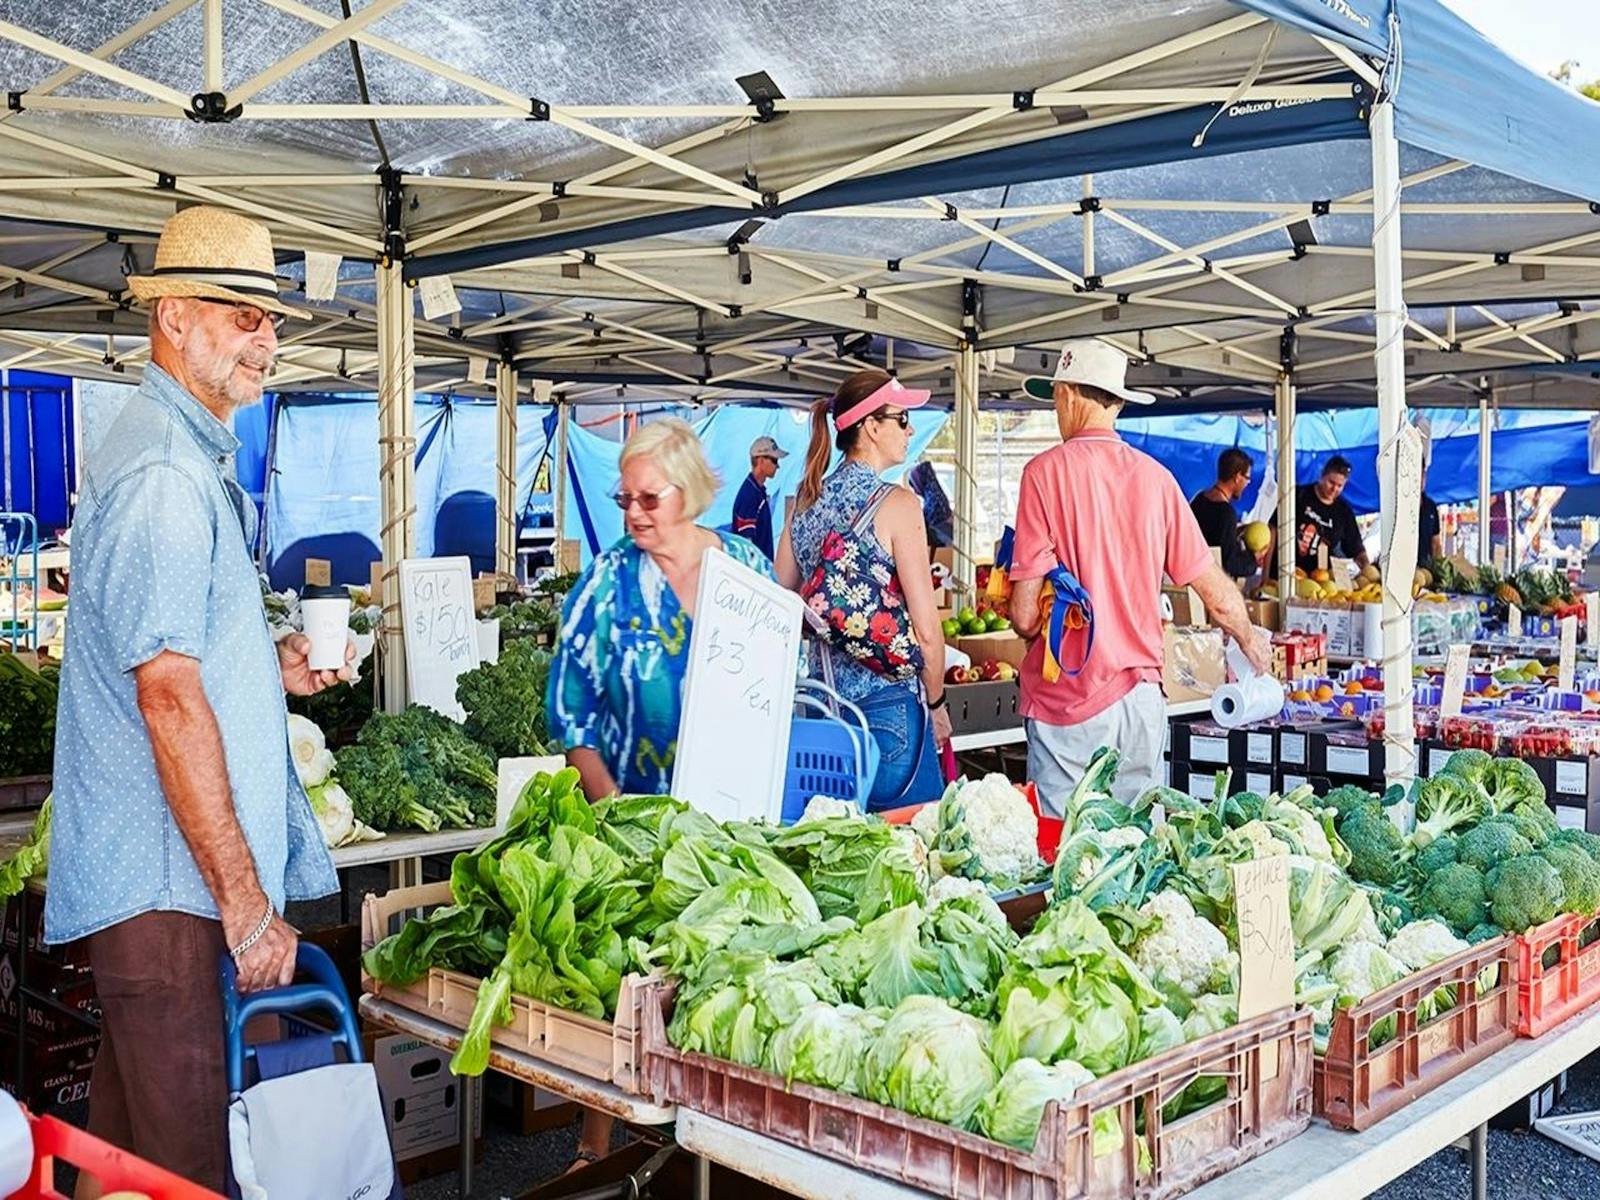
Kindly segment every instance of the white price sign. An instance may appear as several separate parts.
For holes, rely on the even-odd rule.
[[[1574,690],[1577,637],[1577,617],[1568,615],[1560,620],[1560,654],[1558,676],[1558,686],[1561,691],[1569,692]]]
[[[1441,718],[1455,717],[1461,715],[1470,648],[1466,644],[1455,644],[1450,646],[1447,655],[1440,709]]]
[[[1523,636],[1524,627],[1522,609],[1517,605],[1513,603],[1508,605],[1507,635],[1514,640],[1519,639]]]

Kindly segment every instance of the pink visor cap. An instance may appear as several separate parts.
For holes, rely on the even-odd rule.
[[[883,407],[892,407],[907,411],[921,407],[927,403],[931,394],[930,390],[907,388],[892,376],[889,381],[860,401],[834,418],[836,430],[843,431]]]

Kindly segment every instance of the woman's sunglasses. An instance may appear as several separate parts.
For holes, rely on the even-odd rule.
[[[193,297],[205,303],[233,308],[234,323],[241,332],[257,332],[263,320],[269,321],[274,333],[280,332],[286,319],[282,313],[269,313],[257,307],[223,299],[207,297]]]
[[[909,413],[904,411],[893,413],[887,413],[873,414],[873,419],[881,421],[893,421],[903,430],[909,429],[910,420]]]
[[[657,510],[663,498],[675,490],[677,485],[670,483],[659,491],[635,493],[620,491],[614,494],[613,498],[619,508],[626,514],[636,502],[642,511],[649,513]]]

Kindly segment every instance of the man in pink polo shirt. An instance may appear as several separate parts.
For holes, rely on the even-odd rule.
[[[1239,642],[1257,671],[1270,671],[1268,642],[1251,626],[1238,587],[1217,564],[1173,475],[1157,461],[1123,443],[1113,427],[1124,403],[1150,404],[1155,397],[1126,388],[1127,357],[1111,345],[1091,338],[1065,345],[1053,378],[1029,378],[1024,386],[1030,395],[1053,400],[1063,443],[1033,458],[1022,473],[1013,557],[1011,613],[1015,629],[1031,642],[1021,670],[1022,708],[1028,735],[1028,768],[1043,805],[1058,816],[1097,747],[1108,744],[1123,756],[1115,791],[1128,802],[1159,781],[1166,720],[1162,689],[1163,639],[1160,598],[1163,575],[1198,592],[1213,622]],[[1041,598],[1046,579],[1062,567],[1087,591],[1093,614],[1092,643],[1089,628],[1068,629],[1062,645],[1059,677],[1047,681]]]

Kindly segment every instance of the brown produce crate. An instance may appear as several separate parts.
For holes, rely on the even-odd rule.
[[[641,1094],[644,1081],[639,1065],[639,1008],[644,980],[631,974],[623,979],[615,1021],[606,1022],[518,995],[512,997],[512,1019],[508,1025],[496,1025],[491,1032],[491,1045],[520,1053],[616,1086],[625,1093]],[[370,976],[362,966],[361,990],[464,1030],[475,1005],[481,980],[462,973],[433,967],[424,978],[405,988],[383,983]],[[448,881],[365,896],[362,914],[362,955],[389,934],[395,917],[452,902]]]
[[[1516,952],[1512,938],[1502,937],[1481,944],[1412,975],[1335,1014],[1327,1053],[1314,1059],[1314,1112],[1338,1129],[1361,1131],[1385,1118],[1516,1040],[1517,1013]],[[1439,987],[1454,984],[1458,989],[1456,1005],[1419,1027],[1417,1019],[1418,1006]],[[1397,1024],[1394,1038],[1374,1050],[1367,1045],[1372,1026],[1392,1016]],[[1476,982],[1479,973],[1490,965],[1499,968],[1494,986],[1479,995]]]
[[[11,777],[0,779],[0,811],[13,811],[39,807],[50,794],[52,787],[52,775],[31,775]]]
[[[789,1086],[776,1075],[672,1047],[665,1032],[674,990],[668,982],[648,980],[642,1004],[644,1067],[656,1103],[674,1103],[948,1200],[1162,1200],[1182,1194],[1305,1131],[1311,1120],[1312,1020],[1308,1010],[1283,1009],[1208,1036],[1108,1076],[1080,1090],[1067,1104],[1052,1102],[1045,1109],[1036,1146],[1029,1152],[856,1097],[799,1083]],[[1228,1097],[1169,1125],[1162,1121],[1161,1104],[1199,1076],[1226,1076]],[[1097,1158],[1092,1155],[1093,1115],[1116,1109],[1124,1132],[1122,1149]],[[1277,1046],[1278,1070],[1269,1080],[1263,1050]],[[1149,1170],[1137,1170],[1140,1139],[1149,1147]],[[1144,1133],[1134,1134],[1136,1113],[1145,1123]]]

